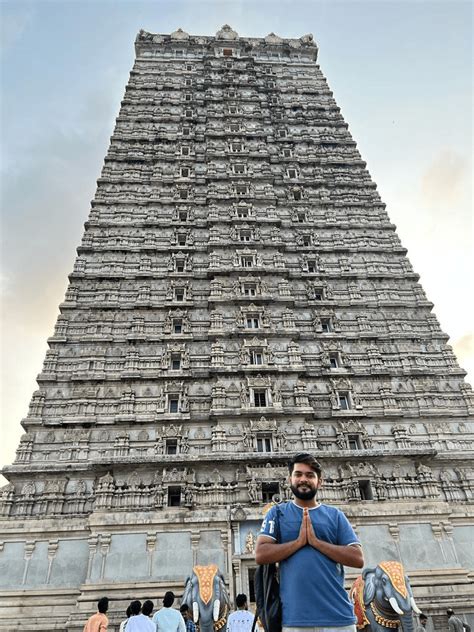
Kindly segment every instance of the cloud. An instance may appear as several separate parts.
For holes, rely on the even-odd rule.
[[[422,175],[421,186],[422,199],[425,205],[436,207],[443,206],[455,206],[461,204],[467,185],[468,189],[470,183],[466,182],[468,175],[468,161],[459,153],[451,149],[443,149],[434,159],[431,164]]]
[[[466,381],[474,384],[474,333],[468,333],[455,340],[452,344],[453,350],[462,368],[467,371]]]
[[[32,21],[34,16],[34,10],[32,6],[25,6],[20,8],[16,5],[15,9],[15,13],[8,14],[6,10],[2,10],[0,48],[0,54],[3,56],[10,50],[21,37]]]
[[[468,333],[460,338],[453,342],[453,349],[456,355],[461,362],[468,359],[472,359],[474,355],[474,334]]]

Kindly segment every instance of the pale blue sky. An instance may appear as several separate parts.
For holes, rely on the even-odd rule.
[[[461,365],[474,372],[471,299],[472,271],[472,8],[470,2],[384,1],[365,2],[329,1],[197,1],[24,1],[0,2],[2,23],[1,126],[3,145],[1,178],[2,192],[2,388],[2,429],[6,431],[0,461],[11,462],[21,431],[19,423],[26,411],[46,349],[46,337],[51,335],[88,212],[134,57],[133,41],[140,28],[165,34],[180,27],[194,34],[213,34],[226,22],[244,36],[264,36],[272,31],[284,37],[298,37],[311,31],[320,47],[319,63],[373,177],[412,262],[459,357]]]

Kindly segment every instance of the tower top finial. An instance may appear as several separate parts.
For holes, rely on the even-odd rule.
[[[170,34],[170,38],[176,40],[186,40],[190,39],[190,35],[182,29],[178,28],[177,30]]]
[[[238,39],[238,33],[232,29],[229,25],[226,24],[222,26],[222,27],[216,34],[216,38],[219,39],[230,40],[234,40]]]

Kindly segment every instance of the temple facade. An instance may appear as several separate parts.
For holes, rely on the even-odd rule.
[[[81,631],[99,596],[110,596],[110,630],[117,630],[130,598],[159,598],[170,588],[180,595],[194,564],[216,563],[226,578],[231,598],[243,591],[253,600],[254,548],[265,504],[290,498],[286,462],[296,451],[311,451],[322,463],[325,481],[319,498],[346,512],[364,545],[367,567],[384,560],[401,560],[410,578],[416,601],[438,630],[446,630],[445,608],[474,613],[474,547],[473,394],[437,320],[317,62],[318,47],[310,34],[297,39],[243,38],[226,25],[213,36],[192,36],[180,29],[168,35],[137,34],[135,60],[65,296],[31,403],[15,462],[2,470],[9,483],[0,490],[0,630]],[[348,585],[358,572],[347,570]]]

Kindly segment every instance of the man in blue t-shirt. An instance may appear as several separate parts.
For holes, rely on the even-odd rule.
[[[256,560],[258,564],[280,562],[280,595],[282,603],[282,614],[283,632],[295,632],[300,628],[304,628],[303,632],[309,632],[307,628],[340,628],[351,632],[355,632],[356,617],[344,586],[344,566],[362,568],[364,564],[363,552],[360,543],[344,513],[336,508],[316,502],[316,494],[322,483],[321,466],[311,454],[303,453],[297,455],[289,462],[290,486],[295,497],[293,501],[273,506],[266,515],[256,545]]]

